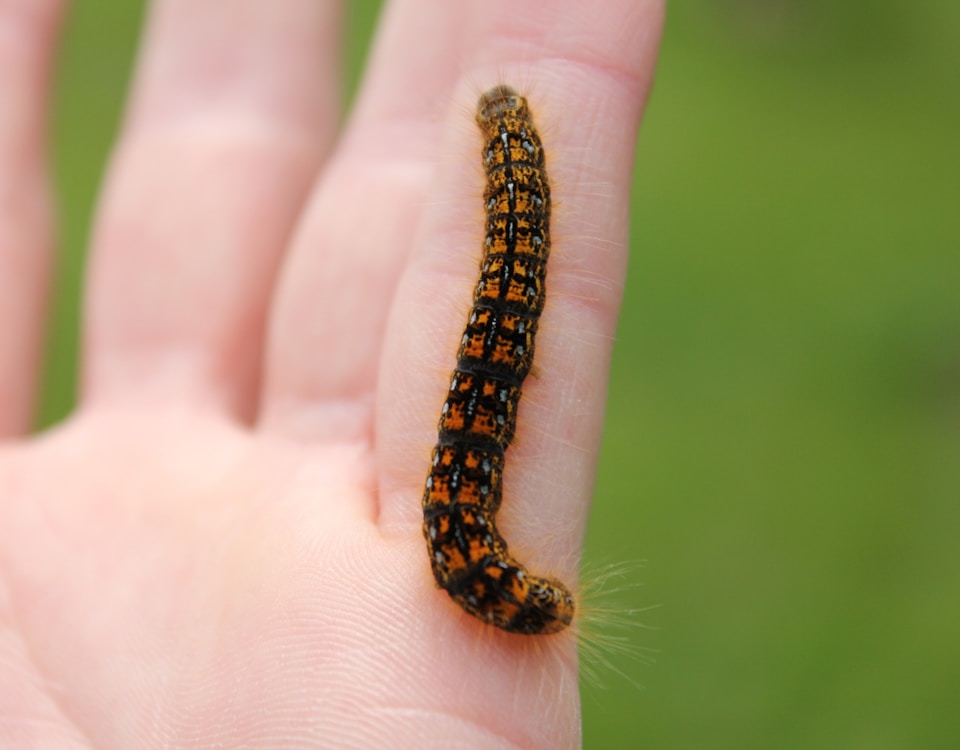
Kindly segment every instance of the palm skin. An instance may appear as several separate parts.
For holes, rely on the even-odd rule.
[[[555,655],[482,633],[437,593],[424,569],[423,544],[407,535],[382,536],[372,519],[370,455],[350,445],[310,450],[242,433],[213,419],[112,416],[80,420],[3,464],[5,605],[3,708],[8,746],[26,747],[31,735],[55,746],[138,747],[163,746],[384,747],[403,737],[412,746],[443,746],[443,737],[462,737],[467,747],[497,746],[500,737],[525,745],[561,746],[576,728],[576,670],[566,643]],[[542,714],[558,725],[545,733],[530,720]]]
[[[334,147],[336,8],[305,0],[218,2],[155,0],[130,105],[99,208],[88,279],[80,407],[68,421],[45,434],[23,438],[35,374],[46,264],[35,261],[49,246],[41,143],[0,133],[0,153],[21,156],[7,173],[40,187],[23,199],[32,210],[3,212],[4,251],[0,252],[0,364],[0,429],[10,437],[0,446],[0,745],[14,747],[545,747],[577,747],[580,741],[575,634],[528,638],[497,632],[462,613],[432,582],[421,531],[420,500],[436,423],[475,279],[482,229],[478,140],[468,113],[480,89],[512,75],[536,82],[555,195],[567,206],[555,219],[555,250],[537,359],[543,375],[525,388],[517,443],[508,453],[504,533],[530,566],[573,582],[600,434],[606,374],[625,260],[626,206],[635,129],[650,81],[662,8],[658,2],[625,2],[611,14],[584,11],[577,2],[549,4],[553,35],[516,35],[546,10],[531,6],[517,13],[512,36],[489,22],[513,4],[401,2],[387,13],[355,112]],[[4,88],[28,135],[43,121],[43,79],[61,6],[49,1],[43,11],[1,10],[22,17],[24,64],[10,69],[21,85]]]

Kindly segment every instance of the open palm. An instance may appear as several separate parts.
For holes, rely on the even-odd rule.
[[[516,445],[508,452],[502,525],[514,551],[534,569],[574,581],[599,441],[607,370],[626,257],[627,202],[636,129],[652,73],[662,8],[658,0],[607,3],[397,0],[387,9],[357,105],[336,142],[338,8],[315,0],[154,0],[127,115],[110,167],[95,230],[86,294],[81,405],[65,425],[27,439],[51,236],[43,150],[45,82],[63,2],[48,0],[0,4],[3,51],[0,142],[0,486],[0,745],[7,747],[544,747],[577,747],[580,735],[575,635],[537,637],[503,634],[462,613],[433,582],[421,530],[420,501],[441,405],[475,282],[482,235],[480,143],[471,118],[477,94],[506,81],[526,91],[542,132],[555,195],[554,250],[537,352],[539,377],[526,385]]]

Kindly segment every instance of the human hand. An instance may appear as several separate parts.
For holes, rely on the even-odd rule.
[[[609,356],[624,276],[629,191],[636,130],[651,79],[662,14],[660,0],[617,0],[611,3],[397,0],[386,10],[362,89],[344,132],[336,138],[338,7],[313,0],[155,0],[124,124],[110,165],[93,237],[83,325],[83,368],[79,406],[66,424],[27,439],[52,230],[44,175],[45,83],[63,2],[3,3],[0,159],[4,202],[0,220],[0,583],[0,744],[6,747],[545,747],[576,747],[580,738],[576,643],[572,630],[546,637],[507,635],[464,614],[433,582],[422,533],[421,498],[436,426],[476,279],[482,236],[480,139],[472,120],[476,97],[493,84],[509,82],[528,96],[545,144],[555,204],[547,302],[537,342],[538,378],[527,381],[516,442],[507,455],[503,527],[513,550],[534,569],[574,582],[600,438]]]

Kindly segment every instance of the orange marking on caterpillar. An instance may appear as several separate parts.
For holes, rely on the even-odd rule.
[[[547,634],[561,631],[571,623],[574,612],[574,597],[562,583],[531,574],[508,553],[507,544],[496,528],[495,515],[501,504],[504,454],[513,439],[522,384],[533,365],[534,341],[545,298],[546,262],[549,254],[550,189],[544,165],[544,152],[525,99],[507,86],[497,86],[480,97],[476,119],[485,138],[483,161],[487,177],[485,193],[486,231],[481,272],[439,425],[439,435],[423,499],[424,531],[435,581],[467,612],[510,633]]]

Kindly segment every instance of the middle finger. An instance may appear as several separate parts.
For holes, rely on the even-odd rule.
[[[468,3],[427,0],[396,0],[385,10],[360,95],[342,140],[314,194],[283,272],[268,335],[268,355],[261,424],[270,430],[311,440],[368,439],[372,429],[373,399],[383,333],[396,281],[404,265],[423,202],[440,198],[427,195],[431,172],[438,157],[436,144],[442,115],[458,73],[456,62]]]

